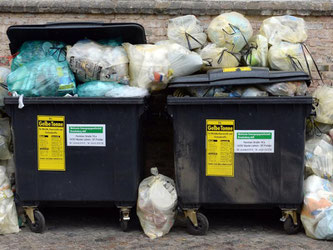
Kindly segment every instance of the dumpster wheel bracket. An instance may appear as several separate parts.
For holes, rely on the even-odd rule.
[[[34,225],[35,223],[34,211],[35,211],[37,207],[35,206],[30,206],[28,207],[23,207],[25,212],[27,216]]]
[[[185,217],[189,219],[196,228],[198,226],[197,215],[197,210],[191,209],[187,210],[184,210],[184,213]]]

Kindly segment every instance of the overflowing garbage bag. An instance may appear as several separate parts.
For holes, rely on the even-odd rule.
[[[169,20],[167,34],[169,39],[185,47],[190,50],[194,50],[195,49],[200,48],[206,43],[207,37],[206,32],[205,34],[203,26],[200,22],[194,15],[185,15],[187,16],[182,16],[174,18]]]
[[[304,203],[303,208],[301,214],[301,220],[307,236],[316,239],[320,239],[333,240],[333,184],[328,180],[315,175],[310,175],[304,182]]]
[[[73,94],[76,90],[76,86],[74,76],[68,65],[66,61],[60,62],[52,57],[53,56],[49,56],[42,59],[34,61],[27,63],[13,71],[9,74],[7,80],[8,89],[11,93],[16,92],[20,95],[36,97],[41,96],[63,96],[67,94]]]
[[[4,166],[0,166],[0,234],[19,233],[18,219],[15,205],[14,200],[14,195],[11,189],[11,187],[9,179],[6,174],[6,169]]]
[[[331,87],[325,85],[323,86],[319,86],[314,92],[312,96],[318,100],[317,106],[316,104],[315,108],[316,114],[315,120],[322,123],[329,124],[333,124],[333,87]]]
[[[282,42],[271,46],[268,52],[268,61],[271,68],[276,70],[287,71],[303,71],[309,74],[313,66],[313,61],[310,55],[304,49],[301,44],[295,44],[286,42]]]
[[[60,62],[66,61],[65,47],[66,45],[65,43],[54,41],[27,41],[23,43],[18,52],[18,55],[12,60],[11,69],[13,71],[22,66],[28,63],[33,61],[40,60],[46,57],[51,56],[55,59]]]
[[[298,18],[293,16],[286,15],[282,16],[271,17],[264,20],[260,28],[260,34],[264,36],[268,39],[268,43],[272,45],[277,45],[283,41],[293,43],[299,43],[303,42],[307,39],[307,35],[305,22],[302,18]]]
[[[74,44],[73,47],[69,48],[67,54],[67,60],[71,69],[75,74],[78,80],[85,82],[96,80],[103,81],[119,82],[127,85],[129,80],[128,71],[128,59],[124,48],[120,46],[112,47],[114,46],[102,45],[90,40],[81,40]],[[105,44],[113,44],[106,41]]]
[[[149,93],[147,89],[129,86],[127,85],[120,84],[116,82],[91,81],[83,84],[78,85],[77,89],[77,93],[79,97],[104,97],[102,96],[111,97],[143,97],[148,95]]]
[[[130,81],[130,85],[132,86],[154,90],[160,90],[166,87],[168,82],[172,75],[172,71],[170,69],[170,63],[168,59],[168,50],[166,46],[160,45],[152,45],[148,44],[140,45],[133,45],[129,43],[124,43],[123,45],[128,55],[129,61]]]
[[[203,68],[204,70],[220,68],[233,67],[237,67],[239,64],[240,55],[236,53],[230,52],[229,52],[227,48],[223,47],[219,47],[219,46],[213,43],[209,43],[200,51],[200,55],[203,61]]]
[[[307,86],[305,82],[282,82],[280,83],[270,84],[260,85],[259,87],[263,90],[267,91],[269,93],[274,96],[293,96],[297,95],[298,96],[304,96],[307,92]]]
[[[332,139],[329,135],[323,134],[319,137],[314,137],[311,139],[306,141],[305,148],[305,160],[306,172],[309,174],[314,174],[320,177],[332,180],[333,182],[333,148]]]
[[[243,48],[248,42],[248,40],[252,37],[253,31],[252,27],[250,23],[242,14],[235,12],[228,13],[224,13],[214,18],[210,24],[207,30],[208,36],[210,40],[218,46],[227,48],[231,52],[240,52]]]
[[[144,232],[149,238],[154,239],[162,236],[168,233],[173,225],[175,220],[176,213],[177,199],[177,195],[174,182],[172,179],[163,175],[159,174],[157,168],[152,168],[151,170],[152,176],[145,179],[140,183],[138,194],[137,207],[137,214]]]
[[[248,42],[248,44],[245,48],[246,50],[244,54],[244,60],[248,66],[265,67],[267,67],[268,63],[267,59],[268,57],[268,43],[267,38],[261,35],[256,35],[251,38]]]
[[[172,77],[183,76],[189,75],[194,73],[201,69],[203,62],[200,56],[196,53],[189,50],[181,45],[174,42],[170,40],[166,40],[164,41],[160,41],[155,44],[158,45],[162,45],[166,47],[168,51],[168,59],[170,63],[170,69],[172,73]]]

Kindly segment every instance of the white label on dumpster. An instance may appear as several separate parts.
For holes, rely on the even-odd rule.
[[[234,137],[234,152],[237,153],[274,153],[274,130],[235,130]]]
[[[106,129],[105,124],[67,124],[67,146],[82,146],[101,147],[105,147],[106,145]]]

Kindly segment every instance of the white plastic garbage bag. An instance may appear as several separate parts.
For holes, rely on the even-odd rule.
[[[161,45],[152,45],[148,44],[140,45],[133,45],[129,43],[124,43],[123,45],[128,55],[129,61],[130,81],[130,85],[132,86],[154,90],[160,90],[165,88],[172,75],[170,68],[170,63],[168,59],[168,50],[165,46]]]
[[[268,39],[269,44],[274,45],[278,44],[283,41],[294,43],[298,43],[303,42],[307,39],[307,35],[305,22],[302,18],[298,18],[293,16],[286,15],[282,16],[271,17],[264,20],[261,26],[260,30],[260,34],[264,36]]]
[[[244,56],[245,61],[248,66],[267,67],[268,61],[267,62],[268,54],[268,43],[267,38],[261,35],[257,35],[252,37],[249,41],[249,46],[245,47],[247,51],[246,52]]]
[[[16,233],[19,232],[18,220],[14,199],[9,180],[6,174],[6,169],[4,166],[0,166],[0,234]]]
[[[314,97],[318,99],[318,104],[315,108],[316,114],[315,120],[319,122],[329,124],[333,124],[333,87],[328,87],[330,86],[322,85],[324,86],[320,86],[314,91],[313,96]]]
[[[250,23],[242,14],[235,12],[231,12],[229,13],[224,13],[220,15],[213,19],[209,26],[207,31],[209,39],[214,43],[221,47],[226,47],[229,51],[234,52],[240,52],[247,43],[248,40],[252,37],[253,31],[252,27]]]
[[[239,55],[228,51],[227,48],[217,46],[217,45],[213,43],[209,43],[208,45],[203,48],[200,52],[200,55],[203,61],[203,70],[218,68],[237,67],[239,64]]]
[[[128,59],[125,51],[123,47],[119,46],[115,47],[104,45],[102,45],[90,40],[81,40],[68,50],[67,55],[67,60],[69,64],[71,69],[79,80],[85,82],[96,80],[103,81],[113,81],[122,83],[127,84],[129,79],[128,74]]]
[[[0,67],[0,83],[6,83],[7,76],[9,75],[10,71],[10,69],[4,67]]]
[[[167,34],[169,39],[191,50],[196,49],[201,47],[205,44],[208,36],[204,33],[204,29],[199,20],[193,15],[185,15],[187,16],[182,16],[174,18],[169,20],[168,25],[168,29]]]
[[[305,165],[308,173],[313,173],[320,177],[321,177],[333,180],[333,147],[331,137],[325,134],[324,134],[320,137],[316,137],[307,141],[305,145]]]
[[[178,44],[170,40],[166,40],[164,41],[160,41],[155,44],[158,45],[162,45],[166,47],[168,51],[168,59],[170,63],[170,69],[172,72],[172,77],[184,76],[192,74],[198,71],[202,67],[203,63],[203,62],[200,56],[196,53],[189,50],[181,45]]]
[[[177,198],[174,181],[168,177],[158,174],[157,168],[152,168],[151,172],[153,176],[151,176],[143,180],[140,184],[138,193],[137,210],[137,214],[139,218],[142,227],[145,233],[149,238],[154,239],[163,236],[169,232],[174,223],[176,214]]]
[[[268,61],[271,68],[276,70],[289,71],[303,71],[309,73],[308,67],[311,70],[313,67],[313,61],[310,55],[304,49],[304,52],[301,44],[296,44],[285,42],[281,42],[281,43],[271,46],[268,52]]]
[[[268,96],[268,93],[266,91],[262,91],[254,87],[250,87],[246,88],[242,94],[242,97],[253,97]]]
[[[305,230],[307,236],[316,239],[320,239],[333,240],[333,186],[332,182],[314,175],[307,178],[304,182],[304,201],[303,208],[301,214],[301,220]]]

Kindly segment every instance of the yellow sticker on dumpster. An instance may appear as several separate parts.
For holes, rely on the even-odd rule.
[[[47,116],[37,115],[37,136],[38,170],[41,171],[65,171],[65,116]]]
[[[207,119],[206,122],[206,176],[215,176],[234,177],[234,124],[235,124],[234,120],[223,120]]]

